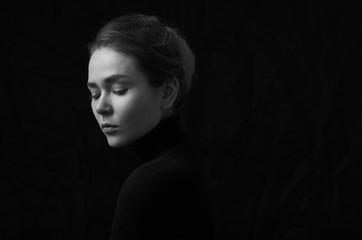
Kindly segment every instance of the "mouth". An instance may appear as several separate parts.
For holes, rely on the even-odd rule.
[[[114,132],[118,130],[119,126],[118,125],[114,125],[106,123],[101,125],[102,130],[104,133],[108,133],[109,134]]]

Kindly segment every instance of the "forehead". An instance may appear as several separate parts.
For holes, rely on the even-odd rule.
[[[88,69],[88,82],[94,82],[98,84],[101,84],[103,80],[110,76],[118,74],[119,75],[126,75],[133,79],[137,79],[145,76],[140,70],[138,66],[134,60],[130,57],[124,54],[118,52],[110,48],[106,47],[102,47],[94,51],[90,59]]]

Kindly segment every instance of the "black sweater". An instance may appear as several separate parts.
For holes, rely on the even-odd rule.
[[[113,222],[110,240],[149,239],[214,239],[214,228],[208,195],[199,167],[199,158],[188,141],[177,116],[164,120],[147,134],[131,145],[140,161],[140,166],[133,171],[123,185],[119,195]]]

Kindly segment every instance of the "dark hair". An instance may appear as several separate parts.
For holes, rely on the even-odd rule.
[[[180,111],[184,107],[187,94],[191,86],[195,67],[195,62],[194,55],[184,38],[177,29],[167,26],[159,21],[157,17],[131,13],[124,15],[112,20],[101,28],[95,39],[89,46],[90,54],[100,47],[109,47],[134,59],[149,78],[151,86],[156,87],[161,85],[170,78],[176,78],[179,84],[179,91],[173,109],[175,113]]]

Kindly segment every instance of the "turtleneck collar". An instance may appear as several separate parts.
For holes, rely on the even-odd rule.
[[[140,160],[140,164],[150,161],[156,158],[172,148],[179,147],[186,142],[186,135],[183,129],[179,116],[175,115],[161,121],[158,125],[145,135],[131,144],[131,148],[135,153]]]

